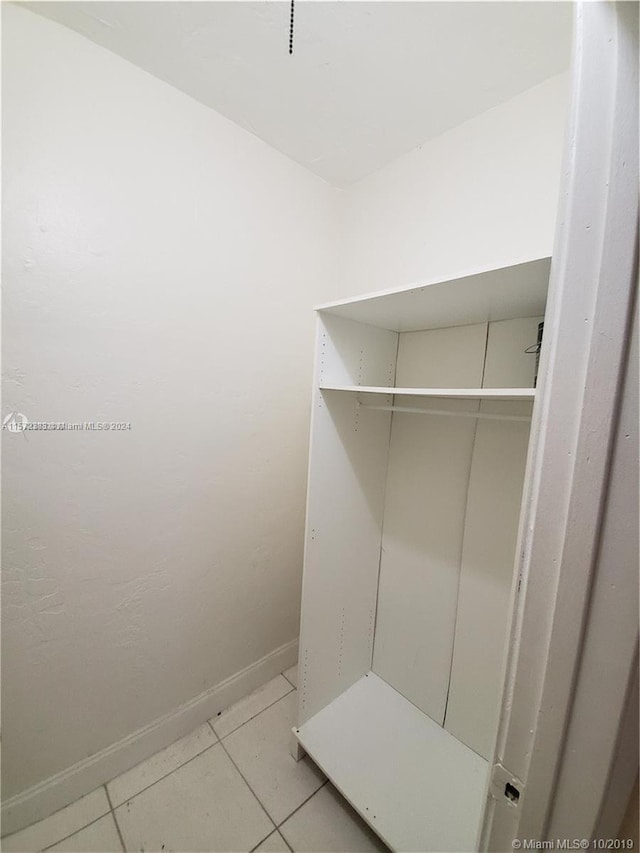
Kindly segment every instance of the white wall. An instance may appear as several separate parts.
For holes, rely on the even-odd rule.
[[[4,614],[3,628],[4,798],[10,797],[144,726],[296,637],[298,622],[314,302],[390,286],[466,267],[549,253],[553,232],[567,82],[559,76],[430,142],[341,194],[217,114],[83,38],[24,9],[3,4],[4,130],[4,412],[21,411],[32,420],[131,421],[129,432],[4,435]]]
[[[460,272],[475,267],[505,266],[512,262],[550,254],[552,249],[565,122],[569,93],[569,77],[566,71],[428,142],[353,186],[344,196],[341,233],[341,265],[344,297]]]
[[[335,190],[223,117],[80,36],[29,11],[3,3],[4,110],[4,412],[21,411],[31,420],[131,421],[131,432],[4,435],[3,794],[6,798],[87,757],[173,709],[297,636],[298,628],[314,303],[328,297]]]

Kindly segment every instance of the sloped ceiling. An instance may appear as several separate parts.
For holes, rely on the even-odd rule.
[[[275,2],[37,2],[24,5],[80,33],[218,111],[334,185],[347,186],[431,138],[566,69],[569,63],[572,20],[571,3],[551,2],[316,2],[300,0],[295,5],[294,54],[288,52],[290,3]]]

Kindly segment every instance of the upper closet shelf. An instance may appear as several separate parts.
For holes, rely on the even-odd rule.
[[[544,257],[498,269],[485,269],[446,280],[438,280],[321,305],[316,310],[339,316],[366,324],[399,332],[414,331],[527,317],[544,316],[545,310],[551,258]]]
[[[372,394],[398,395],[440,398],[476,400],[532,401],[535,397],[535,388],[404,388],[380,386],[335,385],[323,383],[318,387],[323,390]]]

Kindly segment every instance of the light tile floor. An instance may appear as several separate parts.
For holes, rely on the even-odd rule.
[[[238,851],[264,853],[355,853],[387,850],[307,756],[298,763],[289,754],[290,734],[295,712],[297,670],[294,666],[177,742],[50,817],[2,840],[1,849],[6,853],[38,853],[45,850],[85,853],[197,853],[234,853]]]

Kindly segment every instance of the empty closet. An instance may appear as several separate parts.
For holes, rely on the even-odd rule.
[[[511,266],[323,305],[318,310],[299,665],[299,708],[295,739],[392,850],[475,850],[501,703],[503,661],[514,582],[514,562],[535,390],[537,329],[544,319],[550,258],[540,258]]]

